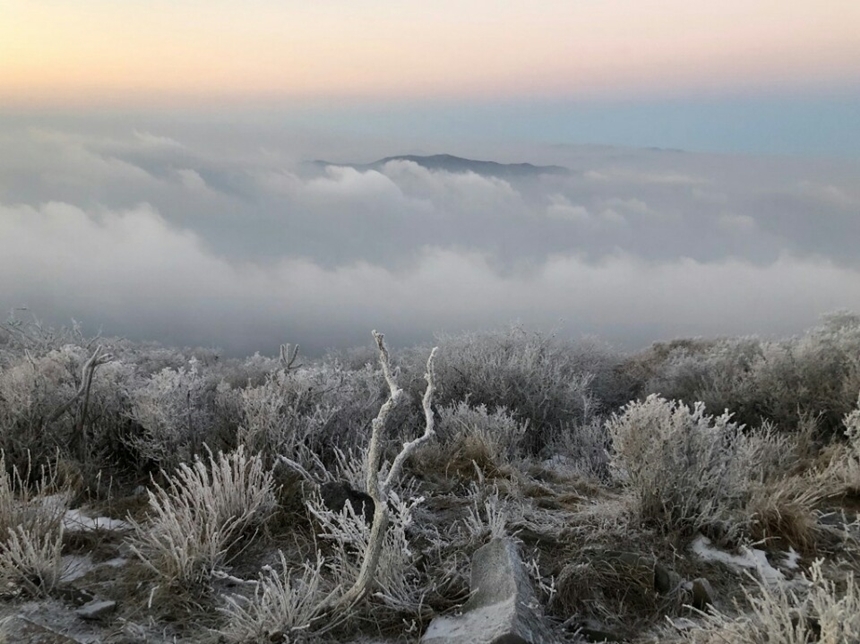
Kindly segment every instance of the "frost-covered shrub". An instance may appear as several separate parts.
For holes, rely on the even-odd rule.
[[[412,524],[414,507],[424,499],[420,498],[410,501],[404,500],[392,491],[389,498],[389,525],[384,535],[379,561],[376,568],[371,595],[373,599],[372,613],[376,615],[420,612],[423,598],[427,591],[414,565],[414,554],[406,532]],[[333,585],[350,588],[358,578],[362,565],[361,555],[366,552],[371,537],[372,527],[349,503],[338,513],[331,511],[319,499],[312,499],[307,506],[320,527],[319,538],[328,545],[329,551],[324,568]]]
[[[803,416],[816,417],[823,434],[831,436],[840,433],[844,416],[852,410],[860,384],[860,315],[836,314],[826,317],[824,323],[800,337],[779,343],[768,343],[763,346],[762,357],[753,369],[753,377],[758,393],[758,410],[760,414],[787,428],[794,428]]]
[[[5,453],[0,450],[0,541],[15,528],[23,528],[30,533],[42,535],[53,534],[58,531],[67,507],[68,500],[66,492],[58,486],[56,472],[47,465],[35,470],[30,463],[22,470],[6,461]]]
[[[840,493],[847,492],[853,494],[860,492],[860,397],[858,397],[856,408],[845,416],[844,420],[846,444],[837,448],[836,452],[830,462],[825,474]]]
[[[685,628],[679,636],[665,638],[660,641],[683,642],[694,644],[806,644],[813,641],[822,644],[840,644],[860,641],[860,590],[851,572],[844,582],[838,584],[824,575],[822,560],[817,560],[811,567],[807,587],[803,588],[796,584],[790,589],[782,582],[774,587],[762,582],[757,582],[756,592],[745,591],[748,604],[748,612],[735,617],[714,611],[704,617],[704,624],[698,628]]]
[[[860,459],[860,394],[858,397],[855,409],[845,416],[844,420],[845,430],[845,434],[849,444],[850,448],[855,455]]]
[[[627,363],[627,371],[638,375],[642,383],[639,394],[655,393],[690,404],[700,400],[713,409],[733,409],[737,421],[752,427],[769,420],[781,431],[794,431],[810,418],[817,418],[820,437],[836,435],[841,429],[841,420],[852,408],[860,382],[860,316],[846,313],[828,315],[822,324],[799,337],[776,341],[763,341],[755,338],[723,339],[712,341],[678,341],[665,345],[657,345]]]
[[[44,533],[40,531],[33,531],[20,526],[10,530],[5,540],[0,541],[0,583],[6,589],[19,588],[31,596],[39,597],[48,595],[59,583],[63,572],[62,557],[63,532],[62,526],[54,533]]]
[[[210,454],[206,463],[199,458],[190,465],[182,463],[165,488],[156,484],[148,493],[151,516],[147,522],[133,524],[135,534],[132,547],[145,564],[170,585],[188,590],[201,590],[213,572],[226,564],[240,542],[253,534],[275,507],[275,494],[272,473],[264,469],[260,456],[247,456],[242,447],[228,455],[219,452],[217,459]]]
[[[72,345],[66,345],[39,356],[31,354],[11,360],[6,368],[0,370],[0,446],[7,455],[7,459],[22,467],[31,453],[38,461],[51,456],[60,445],[68,445],[72,438],[75,421],[73,408],[56,418],[52,417],[74,397],[79,387],[81,367],[88,357],[82,348]]]
[[[708,409],[732,409],[739,421],[752,426],[760,423],[757,386],[752,374],[755,366],[760,362],[762,355],[762,343],[756,338],[729,338],[706,342],[679,342],[666,346],[662,362],[645,383],[645,392],[650,393],[659,393],[668,399],[681,400],[688,404],[703,402]],[[660,351],[654,348],[654,355],[661,355]]]
[[[247,600],[234,597],[226,597],[227,606],[222,611],[228,618],[228,624],[219,632],[227,641],[239,644],[244,643],[282,641],[289,642],[314,641],[338,619],[328,619],[325,624],[320,624],[318,607],[325,598],[324,591],[328,586],[322,578],[324,559],[318,557],[314,566],[309,561],[301,569],[301,574],[295,575],[290,569],[282,551],[279,551],[280,571],[269,567],[260,574],[253,597]]]
[[[636,499],[636,510],[640,520],[663,528],[687,533],[701,530],[721,539],[733,540],[738,537],[762,539],[782,538],[787,544],[804,549],[812,546],[818,531],[813,512],[820,500],[832,492],[833,486],[824,474],[816,470],[798,471],[795,442],[768,426],[752,432],[733,422],[729,412],[716,416],[707,415],[703,403],[697,403],[692,407],[652,395],[644,401],[630,403],[606,424],[613,444],[611,463],[617,475],[632,488]]]
[[[56,489],[56,477],[54,471],[44,467],[37,473],[30,467],[21,473],[16,466],[7,466],[5,455],[0,451],[0,586],[6,589],[19,588],[31,596],[42,596],[50,592],[60,580],[63,533],[62,521],[68,506],[68,495],[62,490]]]
[[[465,401],[438,409],[437,439],[416,452],[412,459],[413,465],[419,472],[457,474],[471,476],[475,474],[475,468],[490,476],[498,474],[501,468],[511,463],[520,454],[522,442],[526,434],[527,424],[514,418],[510,411],[504,408],[498,408],[490,414],[485,404],[473,408]]]
[[[741,429],[727,413],[717,417],[706,415],[704,405],[698,402],[692,409],[681,403],[652,395],[642,402],[633,402],[624,407],[621,414],[613,416],[608,425],[613,447],[613,464],[619,476],[628,483],[636,495],[638,513],[641,520],[659,525],[665,529],[689,532],[730,521],[746,501],[752,464],[745,459],[737,446]]]
[[[269,375],[262,385],[246,388],[240,392],[240,405],[243,417],[238,433],[238,441],[271,459],[281,455],[298,460],[307,467],[312,454],[322,457],[327,463],[333,463],[337,448],[347,449],[366,443],[367,429],[381,402],[380,373],[369,366],[359,371],[347,371],[329,363],[290,371],[282,369]]]
[[[187,365],[178,369],[166,368],[151,376],[140,386],[131,392],[131,417],[139,427],[139,432],[128,439],[129,444],[143,459],[168,470],[178,466],[180,462],[189,462],[206,447],[219,448],[218,420],[215,410],[215,400],[218,383],[208,377],[197,360],[192,358]]]
[[[609,454],[610,440],[605,423],[601,417],[595,417],[584,423],[565,425],[548,441],[546,452],[550,455],[548,463],[557,465],[564,463],[565,467],[573,470],[587,477],[605,480],[610,478],[609,465]]]
[[[519,326],[506,331],[478,333],[439,337],[440,352],[437,366],[440,405],[451,405],[466,400],[473,406],[486,405],[487,409],[508,408],[519,422],[529,422],[524,446],[532,452],[538,452],[552,434],[565,424],[582,422],[597,403],[593,391],[598,390],[607,400],[617,396],[613,392],[619,387],[613,378],[617,357],[591,344],[580,349],[577,345],[561,343],[553,337],[527,331]]]

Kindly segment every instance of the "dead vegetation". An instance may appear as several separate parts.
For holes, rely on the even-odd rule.
[[[85,341],[76,331],[47,331],[38,325],[6,324],[0,344],[0,443],[10,450],[0,461],[0,588],[7,614],[33,598],[74,608],[96,598],[116,600],[119,608],[97,627],[99,641],[119,642],[132,635],[149,641],[244,642],[351,641],[363,637],[415,642],[431,620],[468,599],[470,555],[491,538],[513,534],[530,569],[535,590],[560,641],[611,637],[633,641],[722,642],[839,642],[856,640],[856,571],[860,565],[860,403],[854,351],[860,341],[860,320],[842,315],[801,338],[770,344],[751,339],[672,343],[628,358],[594,345],[575,346],[521,330],[441,338],[438,354],[418,349],[390,357],[380,334],[375,334],[378,361],[298,360],[297,348],[283,347],[280,358],[228,361],[201,350],[171,351],[112,340]],[[349,492],[341,504],[323,492],[335,487]],[[786,398],[802,392],[792,413]],[[79,524],[69,529],[69,507]]]

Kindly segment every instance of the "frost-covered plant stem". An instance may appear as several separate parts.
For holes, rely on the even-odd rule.
[[[367,494],[374,500],[375,508],[370,537],[365,550],[361,568],[353,586],[338,598],[321,606],[321,610],[348,607],[365,597],[372,586],[379,562],[389,518],[388,502],[392,486],[399,477],[405,460],[417,449],[435,435],[434,420],[431,405],[435,389],[433,363],[437,348],[432,350],[428,359],[425,377],[427,386],[423,399],[423,406],[425,417],[425,431],[421,436],[404,444],[383,481],[379,482],[379,470],[382,446],[382,435],[387,417],[403,395],[391,372],[389,355],[384,343],[384,335],[373,330],[373,335],[379,350],[381,367],[389,389],[389,396],[372,423],[372,431],[368,453],[367,474]]]
[[[86,404],[88,404],[93,376],[95,369],[111,361],[113,358],[110,353],[102,353],[102,346],[98,345],[93,354],[82,367],[81,382],[80,387],[73,397],[54,411],[45,422],[45,426],[49,425],[57,420],[78,400],[83,396],[85,399],[85,406],[82,412],[82,415],[86,413]]]

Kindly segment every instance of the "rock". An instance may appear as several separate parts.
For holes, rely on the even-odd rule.
[[[72,638],[35,623],[21,616],[16,615],[3,619],[0,623],[0,644],[81,644],[78,640]]]
[[[95,596],[90,592],[72,585],[67,585],[59,588],[54,591],[54,595],[68,602],[77,606],[82,606],[94,600]]]
[[[588,642],[623,642],[627,638],[610,630],[601,623],[595,620],[587,620],[579,626],[579,632]]]
[[[715,593],[712,586],[706,578],[697,578],[691,582],[691,590],[692,598],[691,603],[694,608],[704,611],[709,605],[713,605],[715,601]]]
[[[320,486],[320,495],[326,507],[335,512],[341,512],[348,502],[357,516],[364,516],[366,523],[372,523],[375,507],[373,499],[367,494],[353,489],[346,482],[329,482]]]
[[[509,539],[496,538],[475,552],[472,560],[471,583],[472,595],[458,615],[437,617],[433,619],[421,640],[422,644],[542,644],[556,641],[536,610],[538,604],[515,544]]]
[[[75,611],[76,615],[83,620],[92,621],[103,619],[115,611],[117,607],[117,602],[110,600],[103,600],[99,601],[91,601]]]
[[[654,566],[654,587],[657,592],[661,594],[668,594],[674,591],[683,583],[683,579],[674,571],[657,561]]]

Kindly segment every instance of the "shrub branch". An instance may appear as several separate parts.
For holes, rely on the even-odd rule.
[[[373,421],[367,466],[367,492],[374,501],[375,507],[371,532],[364,554],[361,568],[353,586],[337,599],[321,603],[320,610],[349,608],[367,595],[373,584],[382,551],[385,533],[389,523],[389,500],[391,489],[401,473],[404,461],[417,449],[435,435],[433,415],[431,404],[435,388],[433,362],[438,348],[432,350],[428,359],[425,377],[428,386],[422,399],[426,422],[425,431],[421,436],[404,444],[383,481],[379,482],[379,470],[382,446],[382,437],[386,419],[401,397],[402,392],[392,374],[388,352],[384,344],[384,335],[373,330],[373,335],[379,350],[381,368],[389,388],[389,397],[381,407],[377,416]]]

